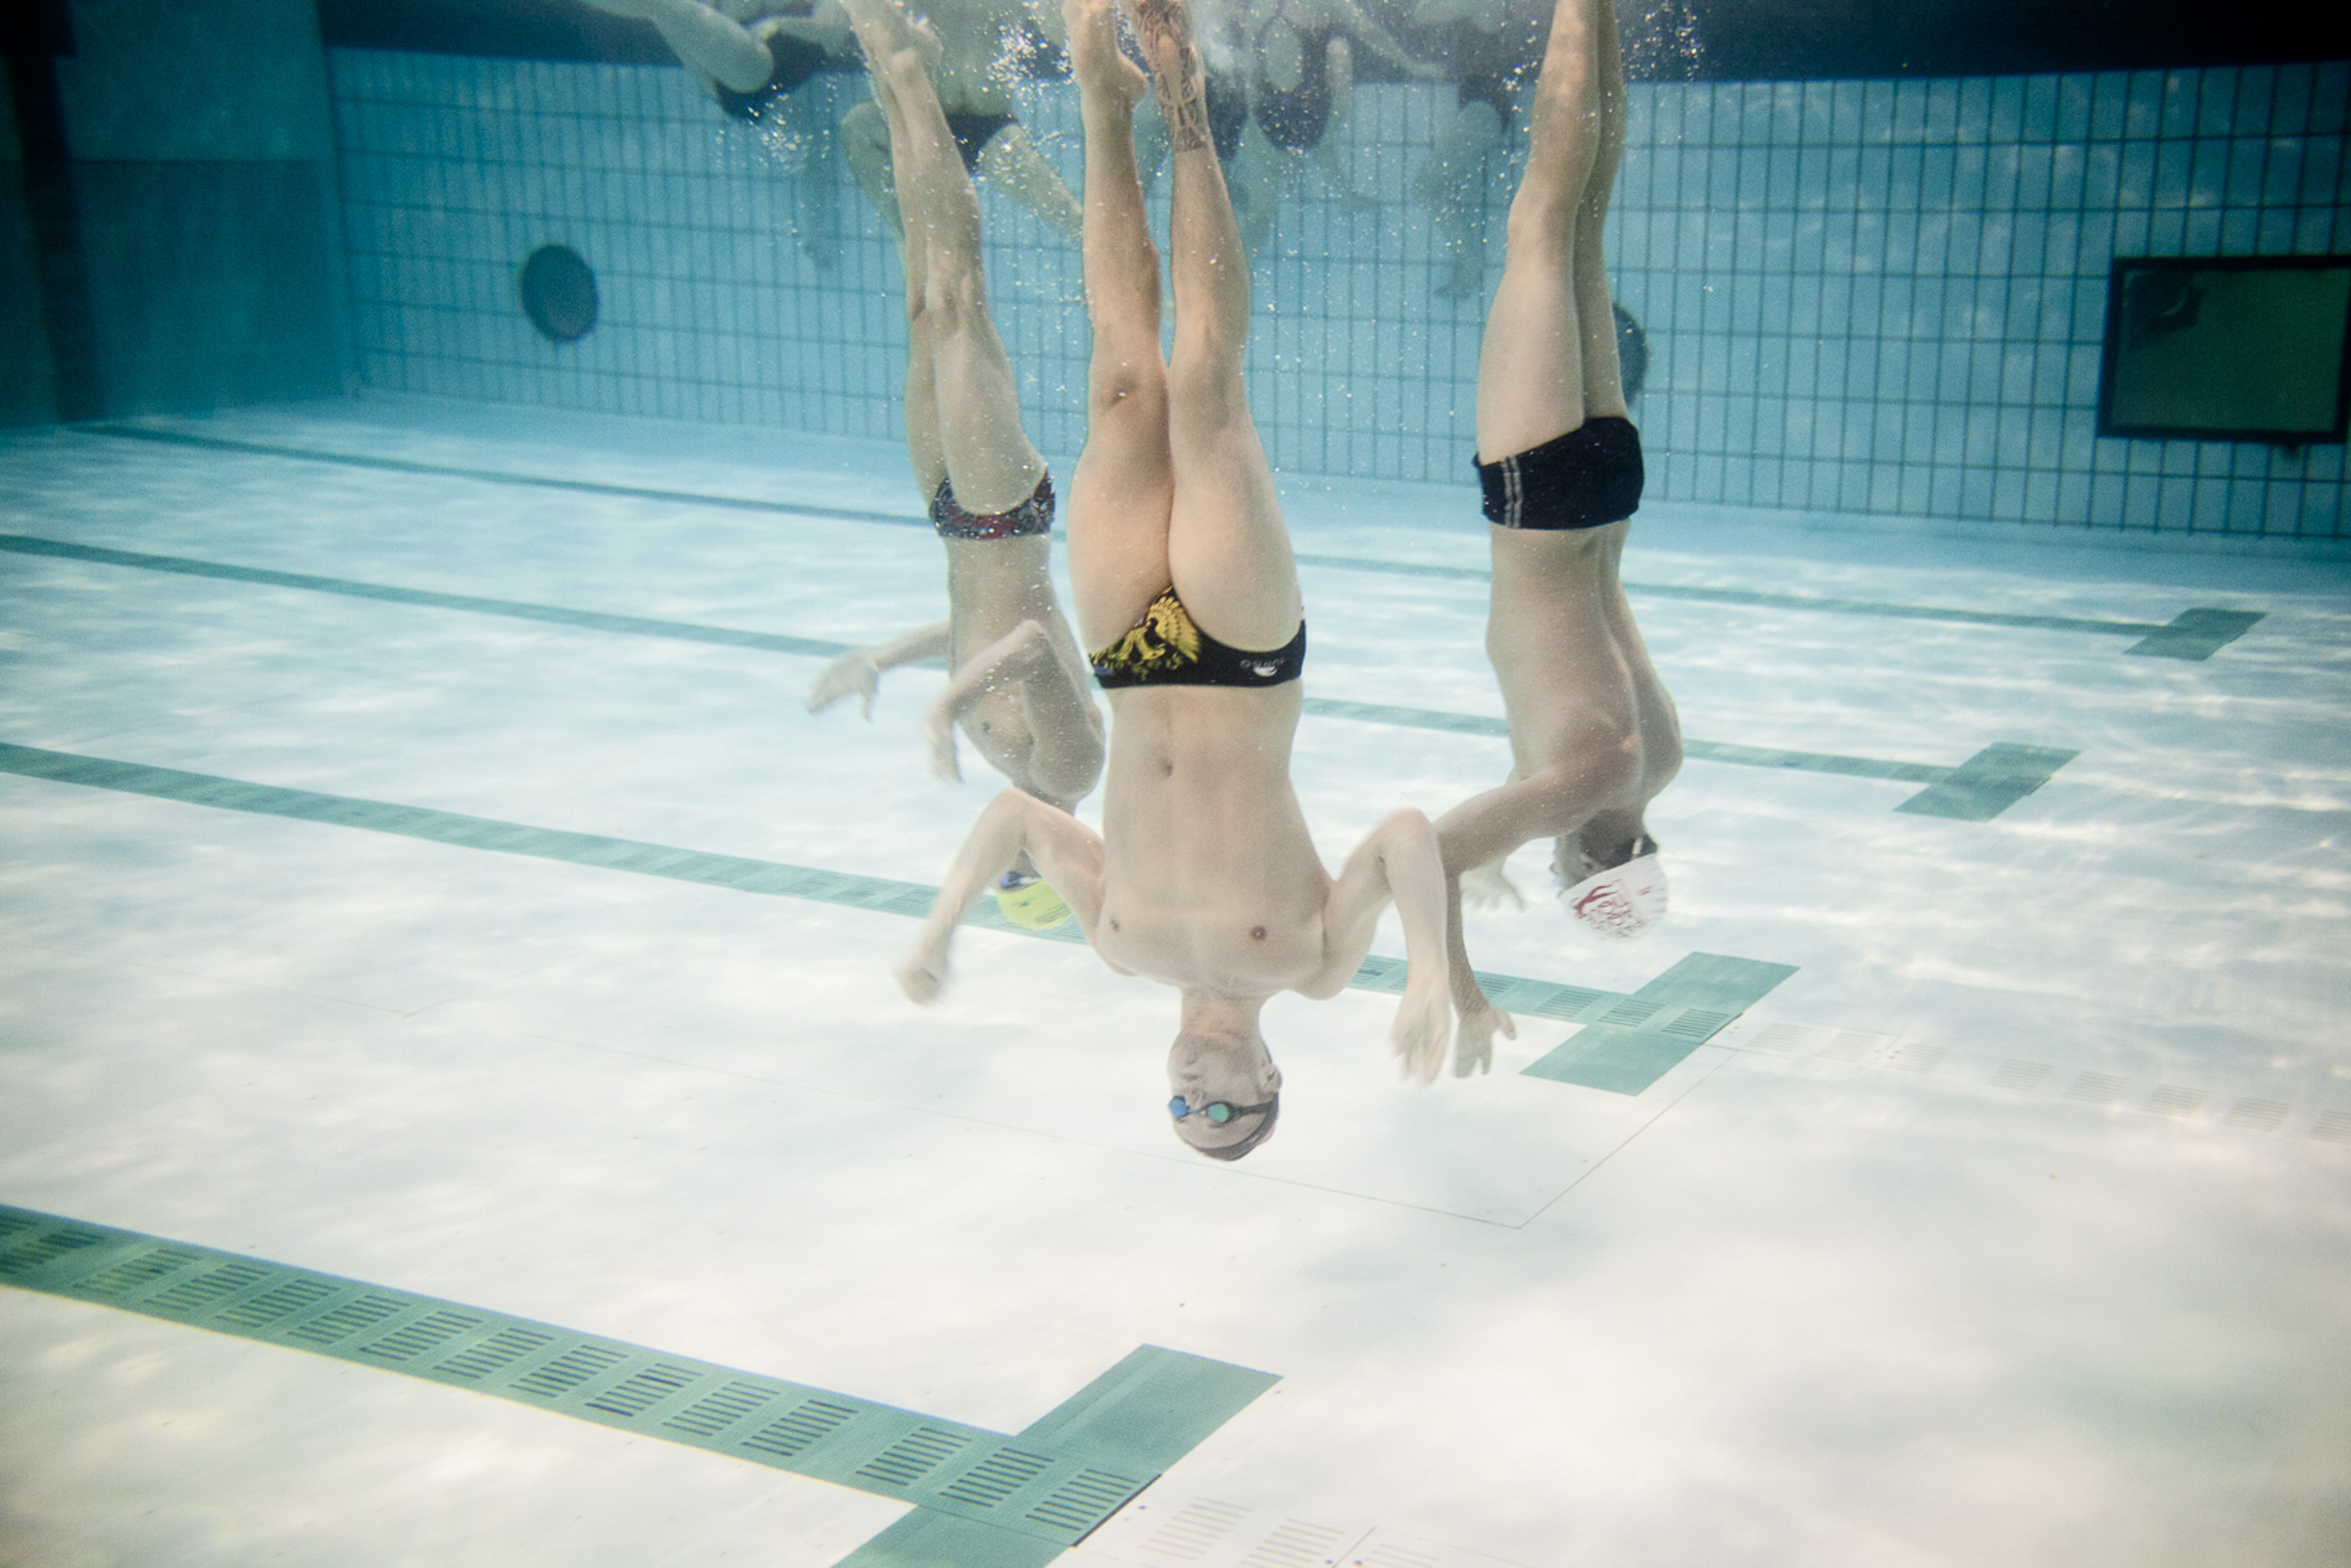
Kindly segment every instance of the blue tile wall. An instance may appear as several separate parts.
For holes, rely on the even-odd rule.
[[[2241,535],[2344,537],[2344,448],[2104,440],[2093,433],[2108,263],[2116,254],[2351,253],[2350,68],[2339,64],[2005,78],[1635,85],[1607,242],[1615,293],[1648,330],[1650,377],[1634,410],[1649,448],[1652,497],[1744,506]],[[896,436],[904,337],[895,253],[835,155],[808,173],[798,145],[726,121],[677,70],[337,51],[331,59],[352,287],[353,357],[369,385],[445,395],[880,437]],[[1437,295],[1451,256],[1406,188],[1451,101],[1450,88],[1381,84],[1360,88],[1344,146],[1350,179],[1377,202],[1352,211],[1313,169],[1291,170],[1272,239],[1256,258],[1250,397],[1271,458],[1284,472],[1466,482],[1484,302]],[[1066,455],[1082,444],[1086,328],[1076,249],[983,187],[993,298],[1039,445]],[[565,346],[541,340],[515,305],[514,272],[530,248],[569,243],[598,270],[604,314],[594,334]],[[1081,165],[1071,89],[1043,83],[1024,90],[1023,120],[1074,189]],[[1491,287],[1514,159],[1497,155],[1485,174]],[[795,221],[828,203],[836,220],[821,263],[796,237]],[[816,83],[828,119],[864,92],[857,76]]]

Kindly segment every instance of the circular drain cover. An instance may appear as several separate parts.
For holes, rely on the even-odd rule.
[[[1641,391],[1649,362],[1644,330],[1637,318],[1620,304],[1613,304],[1623,395],[1629,400]]]
[[[571,342],[585,335],[596,324],[599,303],[595,275],[585,261],[574,251],[563,245],[544,245],[530,254],[520,270],[519,290],[522,307],[539,331],[554,342]]]

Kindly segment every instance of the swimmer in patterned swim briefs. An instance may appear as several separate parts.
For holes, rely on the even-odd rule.
[[[1102,833],[1018,791],[1000,794],[966,839],[898,977],[914,1001],[930,1001],[946,980],[955,924],[970,902],[1024,852],[1064,898],[1099,956],[1113,968],[1178,988],[1180,1029],[1168,1054],[1169,1117],[1177,1136],[1210,1158],[1237,1159],[1270,1136],[1282,1081],[1258,1026],[1262,1004],[1281,990],[1328,998],[1353,977],[1390,900],[1401,915],[1410,973],[1390,1041],[1410,1072],[1427,1079],[1441,1066],[1451,1027],[1444,974],[1444,878],[1434,827],[1419,811],[1399,811],[1376,827],[1334,879],[1317,857],[1289,774],[1305,641],[1295,563],[1243,386],[1249,281],[1205,113],[1203,77],[1189,16],[1180,0],[1139,0],[1130,14],[1174,146],[1170,239],[1176,311],[1172,357],[1161,358],[1159,259],[1148,229],[1133,142],[1133,112],[1147,79],[1118,50],[1111,0],[1068,0],[1066,15],[1087,140],[1085,272],[1094,330],[1088,441],[1074,478],[1069,542],[1076,610],[1113,711]]]
[[[1493,1034],[1516,1030],[1485,998],[1470,967],[1461,934],[1460,898],[1517,897],[1500,864],[1519,845],[1546,838],[1569,916],[1601,936],[1635,936],[1665,913],[1665,886],[1644,810],[1677,773],[1683,757],[1676,708],[1652,666],[1621,587],[1619,562],[1643,479],[1639,434],[1628,420],[1601,248],[1602,223],[1623,142],[1624,88],[1612,0],[1559,0],[1532,106],[1530,146],[1523,181],[1509,214],[1506,261],[1484,339],[1476,403],[1477,462],[1494,554],[1488,647],[1506,707],[1514,762],[1507,782],[1457,807],[1439,820],[1448,885],[1448,955],[1461,1024],[1455,1073],[1489,1068]]]
[[[869,718],[882,672],[909,662],[944,658],[952,674],[922,724],[936,771],[957,778],[956,729],[1027,798],[1066,812],[1101,777],[1104,752],[1102,720],[1087,684],[1087,667],[1054,594],[1048,561],[1055,493],[1047,466],[1022,428],[1013,373],[987,306],[978,201],[928,75],[918,30],[892,0],[851,0],[850,10],[871,66],[877,102],[885,106],[908,216],[906,283],[909,349],[905,418],[910,460],[947,558],[950,618],[837,659],[818,676],[807,703],[811,711],[856,694]],[[1037,895],[1033,868],[1024,861],[999,868],[999,896],[1011,917],[1052,912],[1051,890]]]

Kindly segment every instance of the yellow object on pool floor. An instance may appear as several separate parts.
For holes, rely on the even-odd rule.
[[[1004,916],[1016,925],[1028,930],[1044,930],[1055,928],[1070,919],[1070,911],[1066,904],[1051,886],[1033,874],[1014,871],[1005,873],[993,890],[996,904]]]

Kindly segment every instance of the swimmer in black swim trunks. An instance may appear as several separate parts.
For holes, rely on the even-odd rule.
[[[1238,1158],[1272,1132],[1281,1080],[1258,1027],[1263,1003],[1280,990],[1331,997],[1351,979],[1392,898],[1401,918],[1410,972],[1390,1041],[1409,1071],[1426,1079],[1442,1064],[1451,1025],[1444,970],[1443,871],[1433,827],[1419,811],[1398,811],[1376,828],[1334,880],[1315,853],[1289,774],[1305,637],[1294,559],[1243,384],[1250,287],[1205,114],[1203,75],[1182,0],[1134,0],[1131,17],[1175,148],[1169,234],[1176,307],[1172,356],[1161,358],[1159,259],[1148,228],[1133,141],[1133,111],[1147,80],[1117,49],[1110,0],[1067,0],[1067,19],[1087,138],[1085,273],[1094,331],[1088,441],[1072,483],[1070,561],[1078,616],[1113,712],[1102,834],[1031,797],[1006,790],[984,812],[946,877],[900,983],[914,1001],[930,1001],[947,978],[950,945],[963,910],[1022,852],[1031,855],[1107,964],[1180,989],[1181,1028],[1168,1056],[1171,1124],[1179,1137],[1212,1158]]]
[[[928,75],[918,30],[893,0],[848,0],[893,139],[894,162],[910,218],[906,244],[909,352],[905,417],[909,456],[947,557],[951,618],[835,660],[814,683],[807,703],[811,712],[855,693],[868,716],[883,671],[915,661],[944,657],[952,674],[923,722],[936,771],[958,778],[955,728],[1025,796],[1066,812],[1094,788],[1105,755],[1102,721],[1087,685],[1087,669],[1053,588],[1049,560],[1054,494],[1047,466],[1022,428],[1015,379],[987,305],[977,198]]]
[[[1665,890],[1643,813],[1678,771],[1683,756],[1676,709],[1650,662],[1621,587],[1618,564],[1643,477],[1639,436],[1627,418],[1600,234],[1623,141],[1623,81],[1612,0],[1559,0],[1531,111],[1530,148],[1523,181],[1510,212],[1506,264],[1484,336],[1477,399],[1477,460],[1494,556],[1488,646],[1505,704],[1515,764],[1506,783],[1448,811],[1439,822],[1449,888],[1448,950],[1461,1023],[1456,1074],[1490,1066],[1492,1034],[1515,1029],[1483,996],[1466,957],[1459,915],[1460,892],[1516,895],[1499,873],[1502,860],[1523,843],[1547,838],[1569,915],[1604,936],[1633,936],[1663,914]]]
[[[1083,227],[1083,210],[1015,117],[1009,82],[1023,60],[1051,53],[1058,31],[1058,19],[1020,0],[924,0],[926,31],[920,46],[929,62],[936,93],[968,172],[1075,243]],[[853,174],[895,237],[903,237],[904,225],[898,209],[887,123],[877,104],[860,104],[842,118],[841,131]]]

